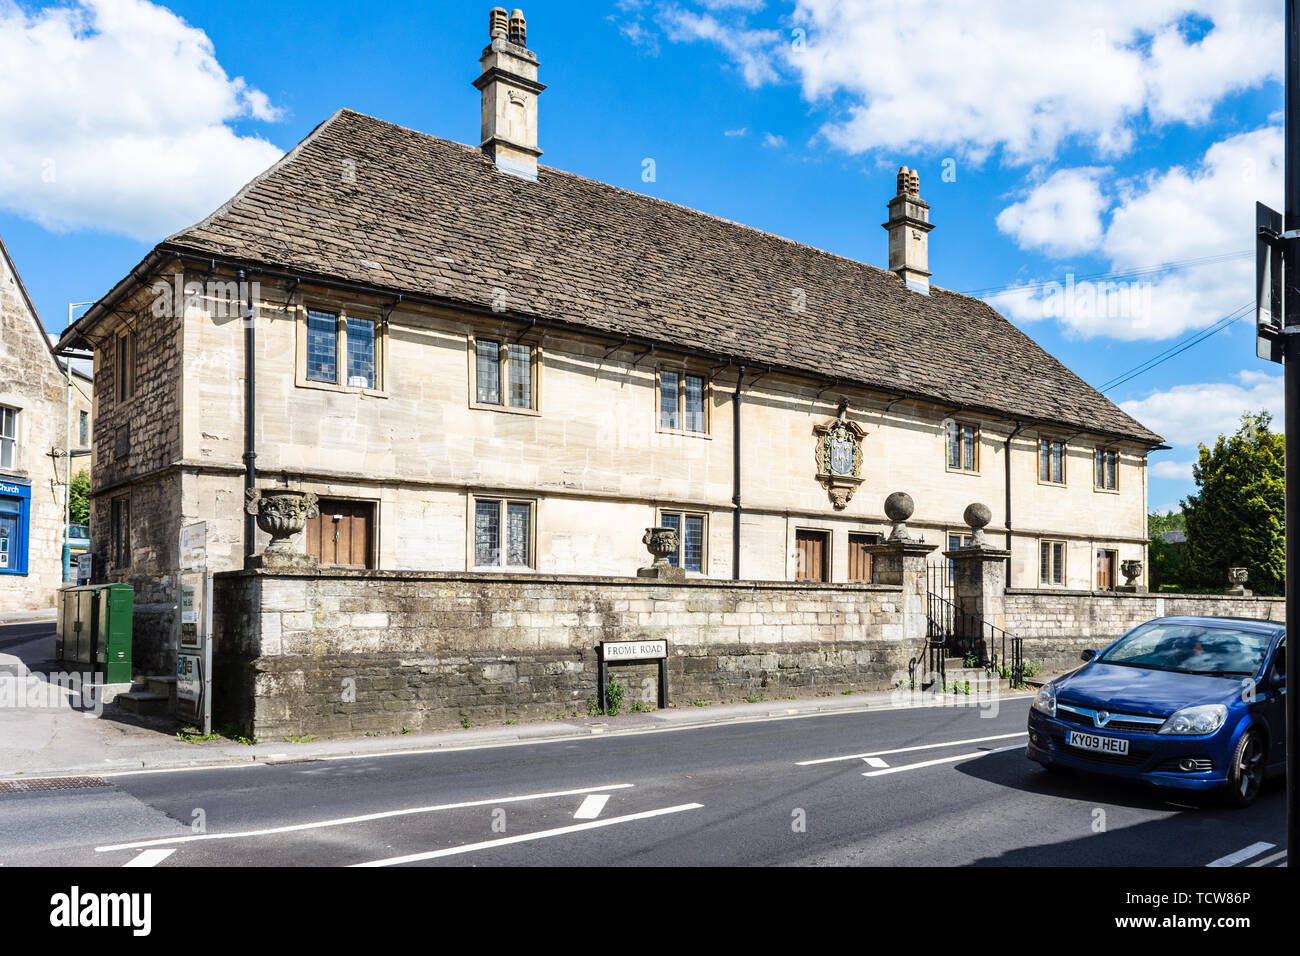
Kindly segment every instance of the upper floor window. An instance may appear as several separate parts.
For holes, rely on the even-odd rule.
[[[84,448],[88,447],[89,435],[89,414],[86,410],[79,411],[79,448]]]
[[[660,370],[659,375],[659,428],[663,431],[707,434],[709,429],[707,401],[707,382],[703,376],[670,370]]]
[[[668,556],[670,566],[694,572],[703,572],[705,554],[705,533],[706,519],[705,515],[677,512],[661,512],[661,526],[673,528],[678,534],[678,549]]]
[[[1112,449],[1095,449],[1095,486],[1097,490],[1117,491],[1118,452]]]
[[[493,406],[508,409],[536,411],[538,407],[536,383],[537,348],[529,344],[507,343],[500,340],[479,337],[472,339],[472,360],[473,376],[471,385],[474,405]]]
[[[116,385],[117,401],[125,401],[133,397],[135,389],[136,353],[136,339],[134,331],[127,330],[119,334],[117,338]]]
[[[359,389],[382,390],[382,354],[379,324],[375,319],[322,309],[308,309],[306,313],[304,344],[300,357],[302,381]]]
[[[10,407],[0,406],[0,468],[7,469],[16,469],[18,457],[17,428],[18,410]]]
[[[111,563],[114,568],[128,568],[131,563],[131,549],[130,498],[126,496],[112,499],[110,518],[111,531],[110,552]]]
[[[1059,440],[1044,438],[1039,439],[1039,481],[1044,483],[1065,484],[1066,480],[1065,471],[1065,442]]]
[[[947,469],[955,471],[978,472],[978,431],[975,425],[951,422],[947,425]]]

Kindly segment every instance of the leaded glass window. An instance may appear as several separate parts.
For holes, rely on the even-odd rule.
[[[501,499],[476,499],[474,529],[474,566],[479,567],[532,567],[532,527],[533,503],[528,501],[508,501]]]
[[[950,470],[977,471],[976,449],[977,445],[977,430],[973,425],[950,422],[948,426],[948,462],[947,466]]]
[[[1117,490],[1117,475],[1118,453],[1113,450],[1096,449],[1095,454],[1095,486],[1102,490]]]
[[[678,372],[668,371],[660,371],[660,424],[662,428],[675,430],[680,428],[679,401],[680,376]]]
[[[1062,441],[1046,439],[1039,439],[1039,481],[1044,482],[1065,484],[1065,445]]]
[[[532,369],[532,347],[527,345],[510,344],[507,351],[509,390],[509,403],[512,408],[533,408]]]
[[[307,333],[307,378],[312,381],[337,383],[338,339],[338,319],[337,314],[314,310],[308,310]]]
[[[500,342],[486,339],[477,339],[475,344],[476,360],[476,399],[477,403],[501,405]]]
[[[475,566],[496,566],[500,564],[500,500],[478,500],[475,504]]]
[[[677,512],[664,512],[661,516],[661,526],[675,529],[678,534],[678,549],[666,557],[670,565],[675,568],[680,567],[687,571],[703,572],[705,516],[701,515],[685,514]]]
[[[376,388],[375,322],[371,320],[348,317],[346,323],[347,378],[346,382],[348,386],[368,388]]]

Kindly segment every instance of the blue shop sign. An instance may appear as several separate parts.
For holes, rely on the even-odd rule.
[[[31,490],[29,485],[8,480],[0,479],[0,574],[27,574]]]

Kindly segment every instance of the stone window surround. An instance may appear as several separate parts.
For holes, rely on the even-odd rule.
[[[118,404],[127,404],[135,398],[137,391],[138,343],[134,329],[125,324],[114,333],[114,396]],[[122,352],[125,342],[129,343],[126,347],[130,349],[127,377],[122,375]]]
[[[980,426],[977,422],[953,419],[944,425],[943,432],[943,449],[945,468],[949,473],[977,476],[981,474],[981,459],[982,431]],[[968,427],[973,430],[973,468],[953,467],[950,463],[950,442],[949,429],[954,425],[959,428]]]
[[[326,297],[315,297],[297,305],[294,312],[296,326],[295,387],[359,394],[380,398],[389,398],[388,379],[388,324],[378,310]],[[314,380],[307,378],[308,310],[336,314],[336,375],[345,375],[347,364],[347,318],[371,320],[375,327],[375,368],[376,388],[347,385],[337,381],[333,383]]]
[[[1119,448],[1111,446],[1098,446],[1094,449],[1093,462],[1093,471],[1094,491],[1099,493],[1120,495],[1120,468],[1122,456]],[[1096,484],[1096,455],[1103,452],[1115,454],[1115,487],[1107,488]]]
[[[678,515],[682,520],[683,526],[686,517],[702,517],[701,564],[700,572],[687,570],[686,574],[697,574],[705,576],[709,575],[710,545],[710,516],[708,512],[681,508],[667,507],[657,507],[655,525],[663,527],[663,517],[666,513]],[[683,532],[679,539],[679,555],[685,543]],[[679,567],[681,562],[679,558]]]
[[[479,333],[470,332],[466,337],[466,347],[468,374],[468,401],[470,409],[474,409],[538,417],[542,416],[542,390],[543,348],[541,344],[524,342],[512,338],[508,330],[502,329],[499,333],[487,331]],[[477,342],[480,337],[500,344],[500,367],[502,374],[501,386],[503,402],[499,404],[479,402],[477,398]],[[505,399],[508,386],[508,345],[527,345],[531,351],[531,371],[530,376],[532,391],[531,408],[512,407]]]
[[[1044,486],[1062,488],[1067,487],[1069,469],[1068,462],[1070,451],[1070,446],[1066,438],[1058,434],[1039,432],[1034,444],[1033,466],[1038,484]],[[1061,461],[1061,481],[1044,480],[1041,471],[1041,445],[1043,441],[1062,444]]]
[[[470,492],[466,497],[466,569],[471,572],[477,571],[499,573],[530,574],[537,573],[538,556],[537,545],[541,497],[488,492]],[[525,566],[514,566],[506,564],[504,555],[505,509],[502,509],[502,541],[499,546],[503,558],[498,565],[476,565],[475,519],[477,504],[479,500],[503,503],[526,504],[530,506],[528,561]]]
[[[6,464],[3,458],[3,451],[0,449],[0,468],[10,472],[20,471],[21,451],[22,444],[20,440],[21,434],[22,409],[18,406],[7,404],[0,405],[3,410],[13,413],[9,418],[12,423],[12,434],[4,434],[2,421],[0,421],[0,446],[9,441],[12,452],[10,461]]]
[[[1060,538],[1043,537],[1037,539],[1037,555],[1039,588],[1048,589],[1061,589],[1068,587],[1069,547],[1069,542]],[[1061,545],[1061,563],[1059,568],[1049,568],[1049,580],[1052,570],[1059,570],[1060,582],[1046,581],[1042,580],[1042,549],[1044,545]]]
[[[712,381],[707,371],[686,362],[669,360],[659,363],[654,370],[654,400],[653,413],[657,433],[704,439],[712,439]],[[677,373],[684,377],[679,389],[678,406],[679,420],[682,424],[681,428],[667,428],[662,425],[661,406],[661,387],[662,375],[665,371]],[[704,431],[693,431],[685,429],[685,394],[684,375],[698,376],[703,379],[703,393],[702,397],[704,421]]]

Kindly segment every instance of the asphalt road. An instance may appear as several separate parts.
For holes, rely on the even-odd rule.
[[[0,794],[0,865],[183,866],[314,865],[945,865],[1202,866],[1245,852],[1235,865],[1277,865],[1286,830],[1281,782],[1273,781],[1255,806],[1242,812],[1172,799],[1160,792],[1083,777],[1047,775],[1023,756],[1027,698],[1003,701],[995,718],[969,706],[810,716],[639,734],[608,734],[509,746],[110,776],[97,785],[63,791]]]

